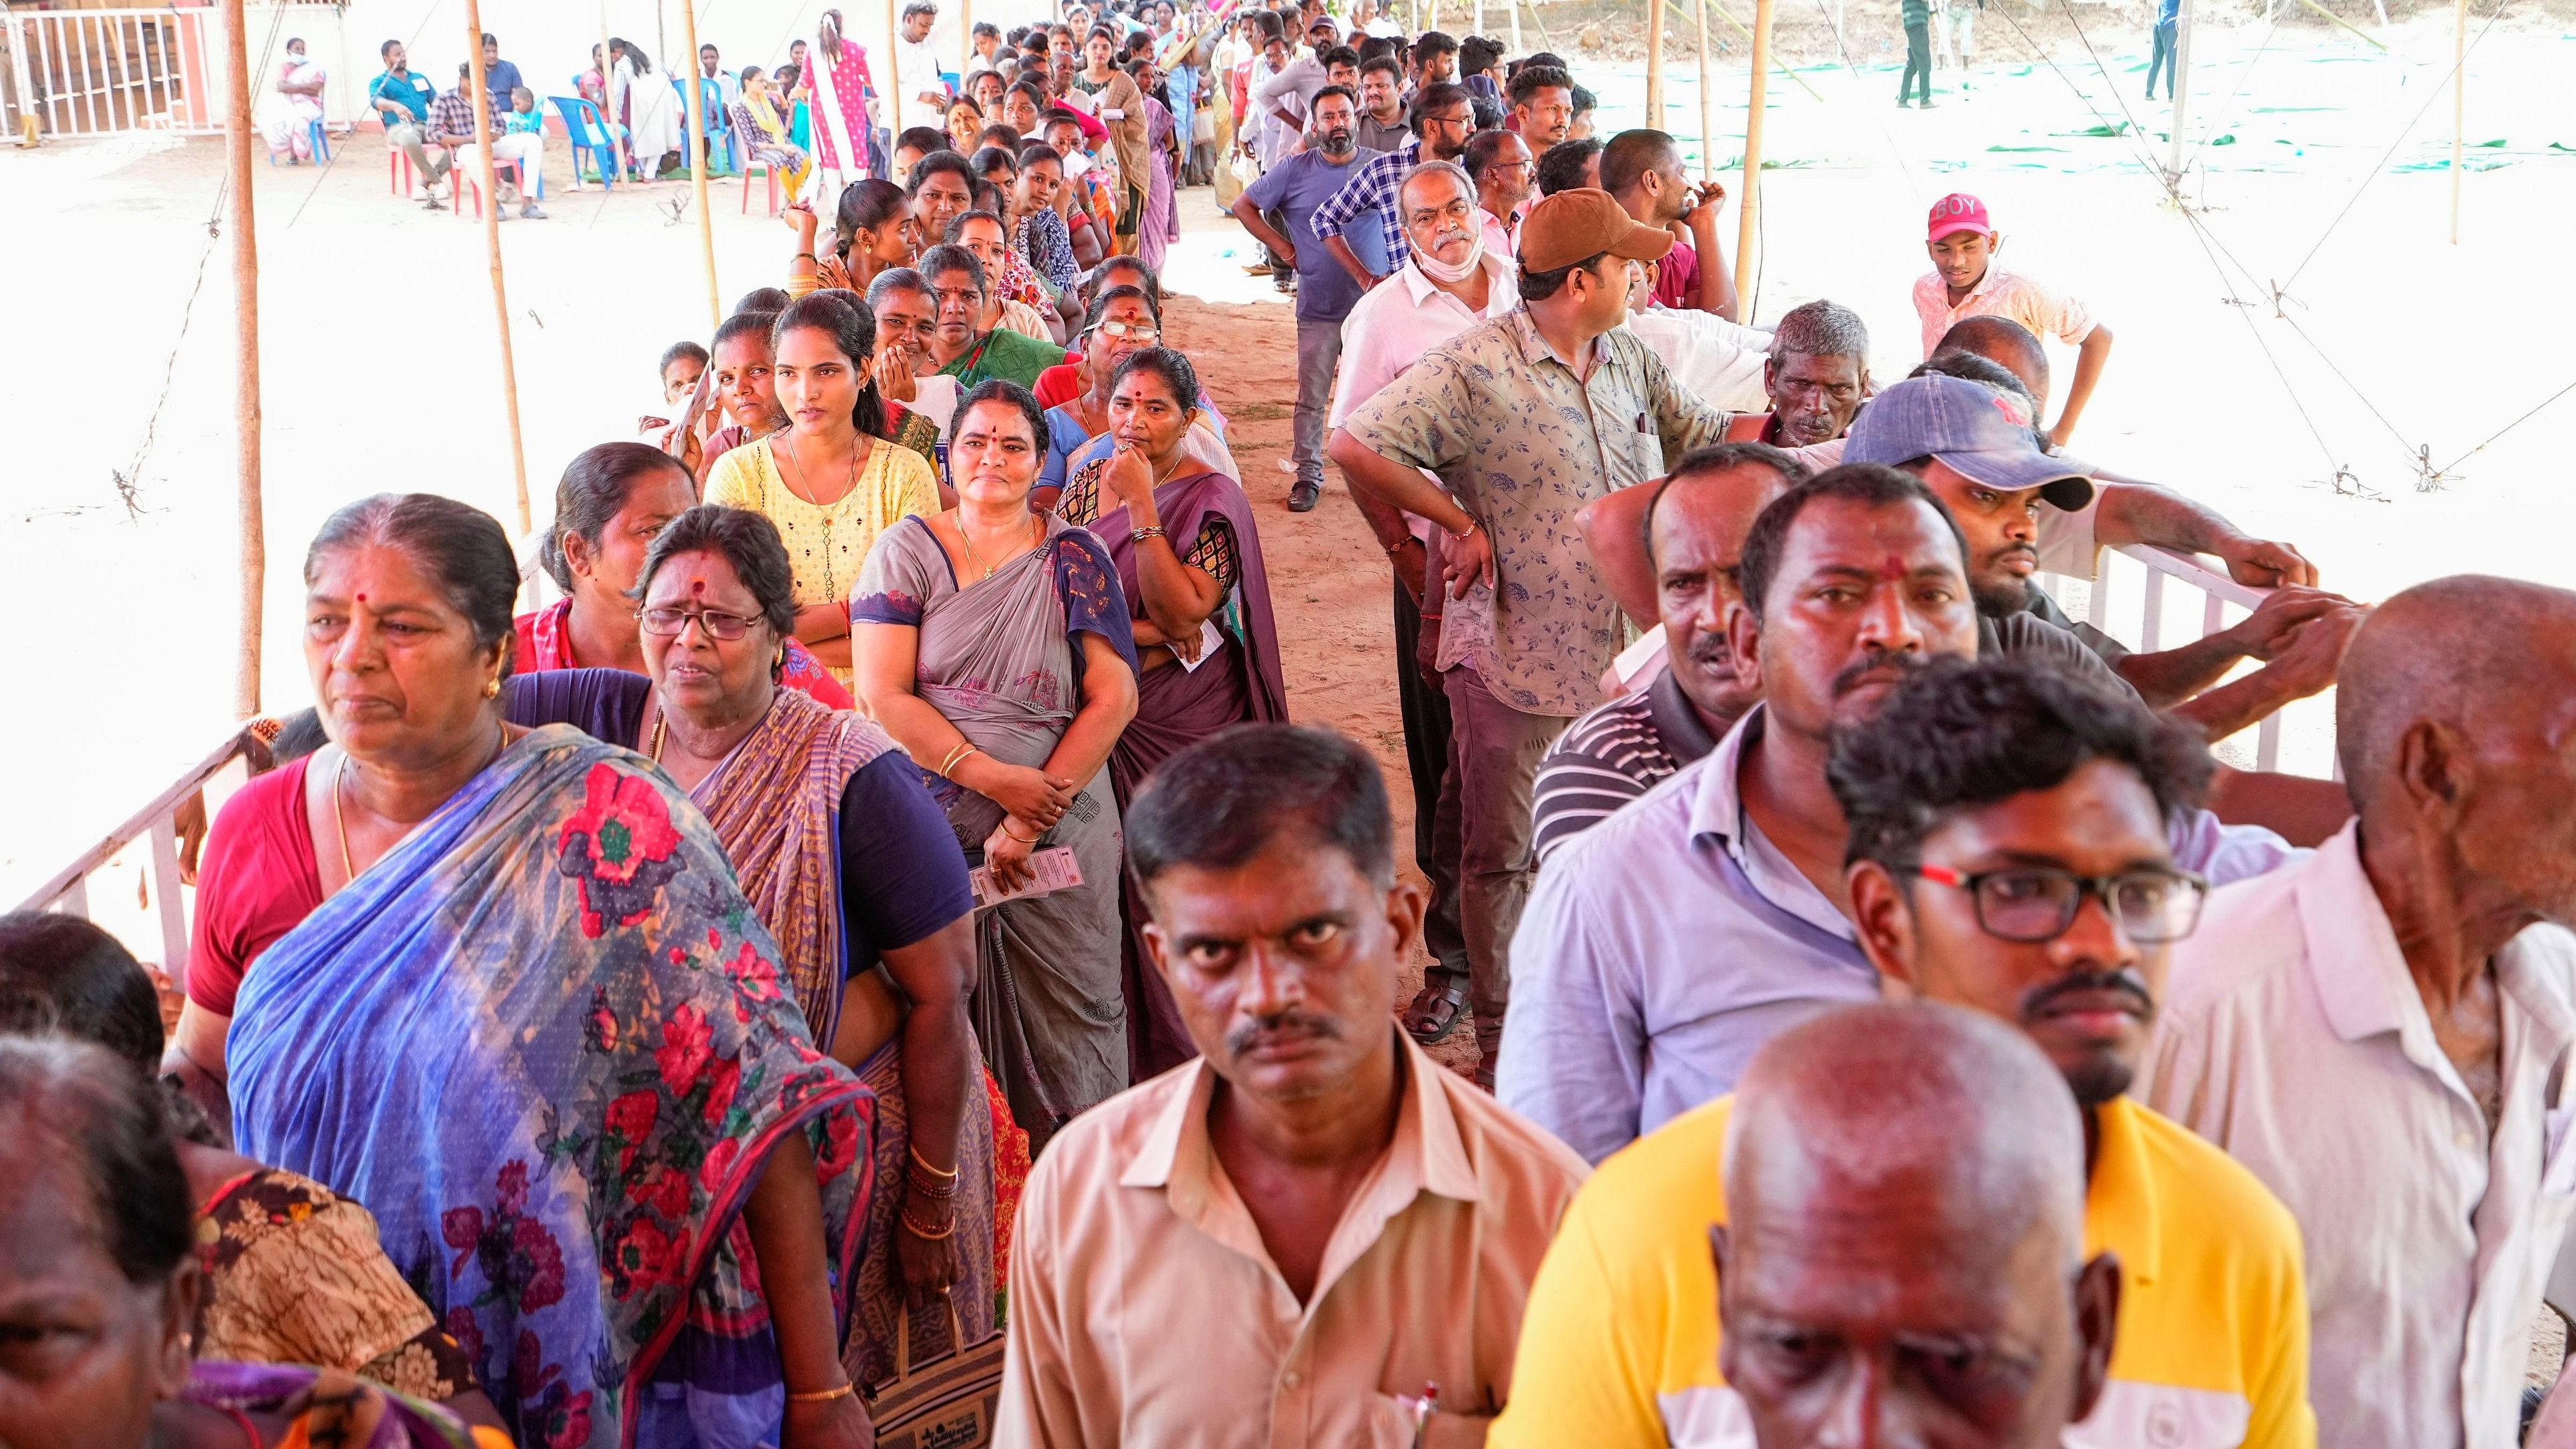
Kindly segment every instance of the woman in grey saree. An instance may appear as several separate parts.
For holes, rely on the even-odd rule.
[[[1038,880],[1046,851],[1068,850],[1082,883],[979,910],[974,1022],[989,1064],[1035,1152],[1073,1114],[1125,1087],[1128,1079],[1127,1014],[1121,983],[1120,831],[1106,760],[1136,708],[1136,660],[1128,606],[1106,551],[1089,532],[1028,511],[1028,496],[1045,458],[1043,412],[1024,388],[997,380],[974,388],[958,409],[949,459],[958,507],[891,526],[875,543],[851,601],[856,682],[872,713],[918,764],[971,862],[989,868],[996,891]]]

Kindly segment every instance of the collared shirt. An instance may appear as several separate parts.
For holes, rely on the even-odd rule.
[[[526,84],[514,63],[505,59],[494,62],[486,71],[486,93],[493,120],[493,129],[496,135],[504,131],[507,116],[514,110],[512,91]]]
[[[2118,1323],[2104,1396],[2087,1420],[2065,1430],[2067,1449],[2311,1449],[2320,1441],[2308,1403],[2308,1326],[2297,1222],[2251,1173],[2176,1124],[2123,1098],[2099,1109],[2097,1146],[2086,1193],[2086,1253],[2114,1252],[2122,1270]],[[1746,1407],[1718,1372],[1720,1330],[1708,1228],[1727,1219],[1720,1169],[1731,1097],[1694,1111],[1604,1163],[1578,1195],[1531,1291],[1511,1403],[1488,1435],[1489,1449],[1664,1449],[1755,1449]]]
[[[2324,1442],[2353,1449],[2512,1449],[2531,1327],[2576,1203],[2576,1154],[2565,1141],[2572,1106],[2564,1085],[2576,1021],[2576,936],[2547,924],[2525,929],[2492,959],[2501,1023],[2502,1115],[2492,1126],[2441,1047],[2392,927],[2359,857],[2358,825],[2352,823],[2299,867],[2216,894],[2195,934],[2178,948],[2142,1096],[2219,1145],[2276,1191],[2303,1223],[2309,1246],[2319,1420]]]
[[[1311,1296],[1301,1305],[1280,1274],[1209,1140],[1208,1109],[1218,1077],[1201,1058],[1097,1105],[1066,1126],[1034,1168],[1019,1210],[1010,1277],[1011,1323],[996,1442],[1004,1446],[1181,1445],[1217,1449],[1412,1445],[1413,1425],[1394,1400],[1435,1383],[1444,1412],[1489,1416],[1505,1402],[1527,1286],[1587,1168],[1561,1145],[1440,1067],[1401,1033],[1393,1033],[1407,1072],[1395,1135],[1382,1161],[1353,1193],[1330,1237]]]
[[[1763,379],[1772,334],[1704,311],[1656,306],[1630,313],[1625,325],[1652,349],[1682,384],[1713,406],[1734,411],[1767,410],[1770,400]]]
[[[461,144],[470,144],[475,131],[474,115],[470,95],[461,87],[440,93],[431,105],[428,130],[435,135],[466,138]],[[492,128],[497,135],[499,128],[497,120]]]
[[[1840,1004],[1878,999],[1881,984],[1842,912],[1771,843],[1743,809],[1738,783],[1743,751],[1762,730],[1767,711],[1756,707],[1706,755],[1555,850],[1543,864],[1512,940],[1513,1008],[1505,1020],[1497,1096],[1595,1162],[1682,1113],[1729,1092],[1752,1054],[1773,1036]]]
[[[1631,332],[1617,328],[1593,340],[1590,376],[1583,378],[1546,342],[1526,308],[1481,324],[1436,349],[1352,414],[1345,426],[1358,441],[1391,461],[1437,473],[1491,540],[1497,581],[1489,611],[1492,639],[1479,643],[1472,665],[1497,700],[1524,713],[1572,718],[1599,702],[1598,680],[1621,644],[1618,607],[1600,576],[1575,520],[1583,504],[1658,475],[1687,449],[1721,438],[1726,417],[1674,383],[1664,366]],[[1469,601],[1450,606],[1451,619]]]
[[[1486,250],[1516,258],[1516,236],[1520,218],[1517,213],[1510,217],[1500,216],[1480,204],[1476,212]]]
[[[949,89],[942,75],[939,49],[927,38],[917,42],[898,37],[895,49],[896,82],[900,93],[898,113],[901,117],[900,126],[942,126],[945,104],[924,102],[917,97],[926,92],[946,95]]]
[[[1923,347],[1927,358],[1955,322],[1972,315],[1999,315],[2014,319],[2041,337],[2053,335],[2072,346],[2082,343],[2096,325],[2088,310],[2075,297],[1990,263],[1985,274],[1967,297],[1954,306],[1947,300],[1947,285],[1938,271],[1923,275],[1915,284],[1913,298],[1920,322]]]
[[[376,99],[392,101],[404,111],[403,119],[389,122],[397,126],[406,120],[417,128],[425,127],[437,92],[431,82],[415,73],[405,72],[399,75],[389,71],[380,74],[369,86],[368,93],[371,110]],[[387,114],[378,110],[379,117]]]
[[[1374,211],[1379,218],[1389,259],[1407,255],[1407,244],[1402,232],[1398,194],[1404,176],[1421,161],[1419,138],[1409,139],[1400,149],[1363,164],[1341,192],[1316,209],[1312,229],[1320,239],[1334,236],[1363,216]]]
[[[1487,277],[1488,299],[1481,315],[1432,281],[1412,258],[1408,246],[1401,265],[1390,279],[1362,296],[1343,323],[1343,349],[1329,414],[1329,425],[1338,428],[1359,408],[1432,350],[1474,327],[1479,321],[1507,315],[1519,308],[1516,265],[1510,256],[1487,249],[1480,264]]]
[[[1649,689],[1601,707],[1577,722],[1541,762],[1533,808],[1541,871],[1513,938],[1514,1011],[1507,1016],[1497,1095],[1595,1161],[1679,1114],[1729,1092],[1749,1057],[1774,1035],[1840,1003],[1877,998],[1878,981],[1841,912],[1767,841],[1740,805],[1739,776],[1744,743],[1758,735],[1765,712],[1759,706],[1714,745],[1668,669]],[[2204,809],[2168,823],[2168,844],[2177,865],[2223,884],[2273,872],[2308,855],[2263,827],[2226,825]],[[2213,940],[2206,922],[2194,940]]]
[[[1415,137],[1405,113],[1400,108],[1397,119],[1391,123],[1381,123],[1365,110],[1359,114],[1354,134],[1359,146],[1383,153],[1394,153],[1402,150],[1414,141]]]

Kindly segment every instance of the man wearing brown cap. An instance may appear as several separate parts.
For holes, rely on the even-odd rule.
[[[1432,975],[1406,1018],[1418,1036],[1436,1035],[1454,1021],[1462,994],[1475,1013],[1483,1082],[1492,1082],[1508,996],[1508,944],[1534,869],[1530,798],[1538,760],[1571,720],[1599,701],[1596,683],[1620,644],[1618,608],[1582,540],[1575,515],[1587,502],[1661,474],[1686,450],[1721,438],[1727,418],[1678,385],[1654,354],[1622,327],[1637,264],[1662,258],[1675,244],[1670,232],[1637,223],[1606,191],[1574,188],[1539,201],[1520,228],[1522,309],[1481,323],[1431,352],[1347,419],[1327,450],[1352,485],[1442,527],[1448,593],[1438,662],[1451,706],[1453,765],[1442,808],[1454,797],[1461,829],[1462,914],[1470,969],[1464,991],[1451,975]]]

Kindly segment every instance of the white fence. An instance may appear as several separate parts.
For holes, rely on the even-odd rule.
[[[222,121],[202,61],[201,40],[216,12],[167,8],[6,13],[7,68],[0,72],[0,113],[11,136],[23,135],[31,117],[38,132],[49,137],[100,135],[145,128],[204,129],[209,115],[218,129]]]

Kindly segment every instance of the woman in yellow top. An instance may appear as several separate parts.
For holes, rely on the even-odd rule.
[[[868,311],[827,292],[804,296],[780,313],[773,331],[773,387],[788,427],[722,455],[708,476],[704,501],[755,510],[773,521],[786,544],[794,574],[795,635],[844,684],[852,677],[847,599],[878,533],[906,515],[936,515],[941,506],[936,476],[920,454],[888,440],[888,410],[871,373],[875,322]]]

